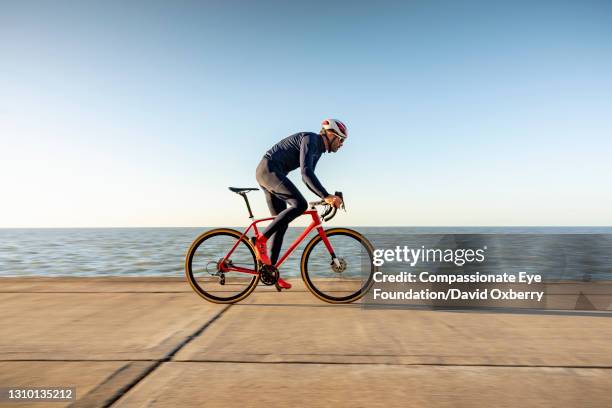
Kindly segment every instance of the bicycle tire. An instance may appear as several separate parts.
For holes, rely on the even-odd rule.
[[[241,239],[242,234],[236,230],[225,228],[221,228],[208,231],[202,234],[195,239],[188,250],[185,259],[185,268],[186,278],[195,292],[207,301],[215,303],[235,303],[241,301],[253,292],[259,282],[260,274],[254,274],[249,282],[246,282],[244,289],[233,295],[227,296],[223,296],[224,292],[218,290],[212,293],[210,289],[205,289],[194,274],[194,258],[199,249],[208,241],[216,237],[224,236],[229,238],[228,240],[235,243],[235,240],[241,240],[237,248],[241,249],[244,260],[250,264],[252,259],[253,270],[257,270],[257,262],[254,249],[248,239],[244,238]],[[225,256],[232,246],[229,246],[218,251],[220,257]],[[209,259],[203,259],[208,262],[216,261],[218,257],[208,256]]]
[[[359,268],[358,269],[361,283],[358,290],[348,289],[349,294],[344,296],[335,296],[333,290],[324,290],[321,283],[317,283],[313,276],[315,275],[314,266],[314,261],[310,262],[314,250],[322,251],[317,256],[324,253],[329,255],[329,252],[326,248],[320,235],[317,234],[306,246],[302,255],[301,263],[301,272],[302,278],[307,288],[318,298],[326,302],[335,304],[342,303],[351,303],[363,297],[371,287],[373,283],[373,276],[376,268],[372,263],[374,249],[370,242],[362,235],[359,232],[345,228],[335,228],[324,231],[328,239],[337,236],[348,237],[359,250],[358,260],[353,259],[352,262],[359,262]],[[343,248],[333,246],[337,257],[342,259],[342,254]],[[330,279],[328,280],[322,279],[323,283],[329,285],[335,283]],[[366,254],[370,259],[362,258]],[[359,280],[353,280],[354,284]],[[330,277],[335,275],[331,272]],[[352,258],[356,258],[354,253]],[[330,264],[327,268],[331,268]]]

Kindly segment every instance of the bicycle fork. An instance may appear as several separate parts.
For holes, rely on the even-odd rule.
[[[342,267],[341,266],[340,260],[338,259],[332,246],[329,240],[322,227],[317,227],[317,230],[330,254],[332,261],[332,265],[333,265],[338,268]]]

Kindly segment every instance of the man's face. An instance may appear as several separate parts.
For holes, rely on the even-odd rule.
[[[340,137],[334,133],[330,131],[328,131],[329,140],[330,146],[330,151],[333,152],[337,152],[343,145],[344,140]]]

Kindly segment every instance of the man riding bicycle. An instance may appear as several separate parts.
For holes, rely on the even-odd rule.
[[[255,247],[259,258],[265,265],[275,265],[280,253],[284,236],[290,222],[302,214],[308,207],[307,202],[295,185],[287,178],[287,174],[294,169],[301,168],[302,179],[308,188],[327,203],[337,208],[342,205],[342,199],[338,196],[329,194],[321,184],[314,172],[316,164],[324,152],[336,152],[342,147],[343,143],[348,136],[346,126],[338,119],[327,119],[322,122],[322,128],[319,134],[311,132],[302,132],[294,134],[280,141],[267,151],[256,169],[256,180],[262,188],[271,214],[275,217],[255,242]],[[279,278],[279,285],[288,290],[292,285]],[[267,240],[272,238],[270,258],[267,253]]]

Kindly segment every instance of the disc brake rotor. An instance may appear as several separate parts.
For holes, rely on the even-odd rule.
[[[215,261],[209,261],[206,265],[205,270],[207,273],[213,276],[217,275],[220,271],[219,270],[219,262]]]
[[[205,269],[208,274],[212,276],[216,276],[219,277],[219,284],[224,285],[225,283],[225,273],[221,271],[220,265],[221,265],[222,260],[218,260],[220,261],[209,261],[206,265]]]
[[[337,258],[338,262],[338,263],[332,260],[331,265],[332,270],[337,273],[341,273],[345,271],[347,266],[347,263],[344,258]]]

